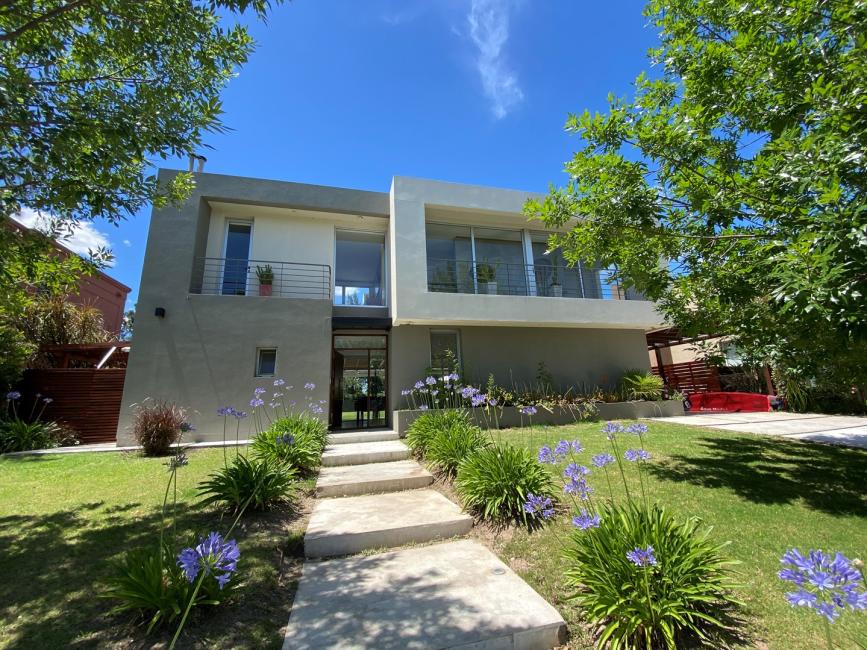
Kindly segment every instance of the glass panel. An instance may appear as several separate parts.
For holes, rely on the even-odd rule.
[[[385,235],[377,233],[362,233],[346,231],[337,231],[336,238],[335,292],[334,301],[335,305],[361,305],[380,306],[384,305],[384,288],[383,284],[384,272]]]
[[[368,416],[368,426],[384,426],[386,422],[386,395],[385,390],[386,368],[386,350],[370,350],[370,372],[368,388],[369,405]]]
[[[248,264],[251,234],[251,225],[230,223],[227,228],[225,257],[222,288],[222,295],[246,295]]]
[[[374,348],[385,349],[387,338],[385,335],[347,335],[343,336],[334,336],[334,349],[359,349]]]
[[[276,369],[276,349],[262,349],[258,351],[257,369],[256,375],[261,377],[274,376]]]
[[[457,331],[430,331],[431,363],[432,368],[445,372],[451,372],[455,367],[460,368],[460,351]]]
[[[527,295],[527,272],[524,259],[521,231],[517,231],[481,228],[474,228],[477,275],[480,293],[493,293],[511,295]],[[490,276],[494,279],[486,281]]]
[[[386,350],[362,348],[334,349],[333,361],[334,369],[332,386],[331,413],[332,427],[338,429],[364,428],[374,426],[385,426],[387,418]],[[367,337],[357,337],[362,340]]]
[[[457,225],[426,223],[426,240],[428,285],[429,291],[456,293],[475,293],[475,288],[472,271],[472,247],[469,227]]]
[[[578,266],[570,267],[564,258],[560,248],[548,251],[547,237],[544,233],[532,234],[532,246],[534,261],[534,273],[537,295],[558,297],[563,296],[577,298],[584,297],[584,290],[583,279]]]

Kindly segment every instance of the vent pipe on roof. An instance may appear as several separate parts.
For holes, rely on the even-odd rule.
[[[197,168],[195,171],[198,173],[202,173],[204,170],[204,166],[207,158],[201,155],[193,154],[189,154],[189,162],[188,171],[193,173],[194,169],[194,161],[197,161]]]

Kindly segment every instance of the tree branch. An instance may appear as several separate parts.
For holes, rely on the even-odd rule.
[[[32,19],[13,31],[0,34],[0,42],[6,42],[14,40],[26,32],[45,22],[49,21],[63,14],[78,8],[93,0],[73,0],[67,4],[57,7],[43,14]]]

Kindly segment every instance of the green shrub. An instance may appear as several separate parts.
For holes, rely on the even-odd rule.
[[[257,434],[252,441],[253,454],[257,457],[288,465],[304,476],[310,476],[320,464],[322,452],[327,440],[327,427],[320,419],[298,414],[275,420],[269,428]]]
[[[469,421],[469,417],[464,411],[454,411],[459,415],[441,419],[441,426],[436,428],[426,447],[425,458],[431,462],[437,469],[449,478],[453,478],[456,474],[459,463],[472,453],[481,449],[487,445],[488,440],[479,427]]]
[[[721,552],[724,545],[716,545],[708,540],[709,530],[700,533],[698,520],[694,518],[679,523],[658,505],[600,505],[598,526],[575,531],[565,555],[568,565],[565,575],[567,584],[576,590],[573,600],[581,608],[593,625],[601,630],[596,645],[609,648],[703,646],[714,632],[721,632],[725,624],[721,618],[736,602],[728,593],[735,585],[730,581],[728,566],[736,563],[725,560]],[[652,546],[656,564],[648,567],[637,566],[629,560],[626,553]]]
[[[174,551],[166,543],[162,548],[162,559],[156,547],[139,548],[128,552],[121,561],[116,564],[101,596],[119,602],[110,611],[114,614],[137,612],[148,622],[147,633],[160,625],[170,623],[182,614],[192,594],[194,587],[186,578],[182,569],[178,566]],[[221,590],[213,574],[203,580],[194,605],[218,605],[229,597],[235,584],[232,580]]]
[[[54,422],[44,421],[27,422],[16,417],[5,421],[0,421],[0,453],[52,448],[58,446],[76,444],[77,440],[73,432],[68,430]]]
[[[641,370],[628,370],[623,373],[618,382],[618,392],[623,399],[630,400],[640,400],[657,401],[663,399],[664,383],[661,377],[655,375],[650,372]]]
[[[539,522],[538,517],[528,515],[524,508],[529,494],[557,499],[551,474],[543,468],[529,450],[506,444],[495,444],[470,454],[459,464],[455,486],[464,506],[482,518],[499,524],[517,522],[533,529]]]
[[[228,466],[217,471],[199,485],[199,494],[204,496],[203,504],[217,503],[229,507],[237,511],[249,503],[248,507],[257,510],[267,510],[283,502],[290,501],[294,494],[294,483],[297,474],[295,469],[286,464],[262,458],[251,459],[239,454]]]
[[[159,456],[168,454],[172,445],[178,442],[183,431],[190,428],[187,422],[186,411],[175,404],[148,399],[133,406],[134,412],[132,426],[133,435],[137,443],[142,446],[145,456]]]
[[[426,455],[428,445],[437,432],[446,429],[450,429],[454,426],[461,426],[469,423],[469,417],[463,409],[439,409],[427,411],[414,420],[407,430],[406,442],[416,456],[421,458]]]

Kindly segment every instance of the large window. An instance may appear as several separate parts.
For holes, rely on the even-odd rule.
[[[385,306],[385,288],[384,284],[385,266],[385,235],[378,233],[367,233],[348,231],[337,231],[336,238],[335,288],[334,299],[335,305],[360,306]]]
[[[533,280],[536,286],[537,295],[585,298],[603,298],[602,276],[605,275],[599,267],[583,261],[570,267],[559,248],[549,250],[548,234],[543,232],[532,232],[531,237],[534,265]]]
[[[449,373],[454,370],[459,370],[461,366],[460,343],[458,330],[430,330],[431,366],[433,370],[438,371],[443,374]]]

